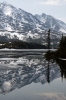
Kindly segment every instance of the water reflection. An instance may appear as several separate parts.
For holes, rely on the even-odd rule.
[[[46,93],[42,94],[38,94],[39,96],[43,96],[44,100],[66,100],[66,95],[62,93]]]
[[[32,82],[37,83],[39,83],[44,84],[48,82],[49,83],[54,80],[64,75],[66,76],[66,69],[63,69],[66,67],[61,68],[61,67],[63,64],[59,67],[56,63],[57,62],[52,62],[54,63],[46,61],[44,57],[40,55],[28,55],[26,56],[15,58],[1,58],[0,61],[0,93],[5,94],[14,90],[17,88],[20,88],[32,83]]]
[[[66,60],[57,59],[56,61],[58,64],[60,68],[61,75],[62,79],[65,78],[66,78]]]

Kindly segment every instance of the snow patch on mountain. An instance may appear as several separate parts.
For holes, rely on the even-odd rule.
[[[11,26],[7,23],[6,28],[5,26],[5,30],[12,31],[12,30]]]
[[[11,8],[7,6],[8,7],[4,7],[3,10],[3,11],[5,15],[9,15],[10,16],[12,12],[12,9]]]
[[[62,28],[58,31],[65,33],[66,33],[66,29],[62,29]]]

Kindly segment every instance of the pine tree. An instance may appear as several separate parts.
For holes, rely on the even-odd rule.
[[[62,36],[60,43],[59,48],[57,51],[57,55],[62,58],[66,58],[66,37],[63,37],[63,33]]]
[[[50,28],[48,31],[48,48],[50,51]]]

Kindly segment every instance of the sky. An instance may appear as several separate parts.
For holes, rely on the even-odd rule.
[[[5,1],[6,2],[13,5],[14,6],[18,8],[20,8],[28,12],[33,14],[33,15],[37,14],[42,15],[40,14],[44,13],[48,15],[50,15],[56,18],[57,19],[64,21],[66,24],[66,0],[5,0]],[[2,2],[4,2],[3,0],[0,0],[0,4]]]

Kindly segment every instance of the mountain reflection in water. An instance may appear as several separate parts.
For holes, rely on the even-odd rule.
[[[30,84],[33,83],[42,83],[40,84],[50,83],[56,79],[59,79],[61,76],[63,81],[63,78],[66,78],[66,61],[58,60],[55,62],[53,60],[51,61],[50,62],[45,59],[44,56],[40,55],[26,55],[21,57],[21,56],[14,58],[15,56],[12,55],[11,57],[7,57],[6,59],[6,57],[0,58],[0,94],[4,94],[9,93],[14,90],[18,88],[18,89],[25,86]],[[61,95],[63,95],[61,96],[65,98],[65,99],[62,99],[65,100],[66,99],[66,97],[64,94],[60,93],[36,93],[38,94],[34,94],[38,97],[44,96],[44,99],[41,100],[45,100],[61,100],[58,96]],[[36,100],[39,100],[40,100],[40,98],[38,99],[37,97]],[[35,100],[35,99],[30,98],[32,99],[30,100]],[[57,97],[57,99],[53,99],[55,98]],[[50,98],[53,97],[52,99]],[[15,100],[14,98],[13,100]]]

